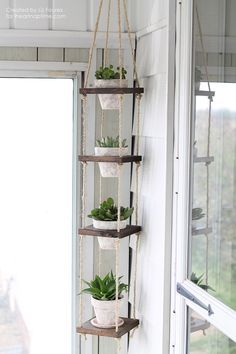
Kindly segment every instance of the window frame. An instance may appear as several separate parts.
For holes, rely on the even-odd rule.
[[[81,102],[79,92],[82,80],[82,76],[87,68],[87,64],[83,63],[43,62],[23,61],[0,61],[0,78],[32,78],[73,79],[73,126],[72,173],[72,228],[71,253],[72,257],[71,264],[72,286],[71,292],[72,300],[71,318],[72,322],[71,326],[72,330],[71,337],[71,342],[72,354],[76,354],[79,352],[80,344],[80,340],[77,335],[76,331],[77,319],[76,309],[77,297],[77,280],[78,268],[77,245],[77,233],[79,221],[78,214],[80,200],[79,195],[79,185],[80,167],[77,163],[77,158],[80,148],[79,135],[80,137],[80,130]]]
[[[191,206],[190,185],[191,181],[190,177],[191,171],[191,137],[192,133],[191,129],[192,99],[192,67],[193,57],[192,53],[193,37],[193,12],[194,0],[184,1],[176,1],[177,12],[176,27],[176,76],[175,99],[175,132],[174,155],[173,221],[172,266],[172,289],[171,312],[171,324],[170,353],[180,354],[187,353],[188,347],[189,334],[187,329],[188,307],[197,312],[217,329],[236,342],[236,335],[235,331],[236,321],[236,312],[188,280],[189,251],[190,247],[189,232],[189,223]],[[180,283],[184,288],[195,296],[206,305],[210,304],[214,312],[212,316],[208,316],[207,311],[181,295],[177,293],[177,283]]]

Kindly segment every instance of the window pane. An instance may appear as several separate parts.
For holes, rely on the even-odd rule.
[[[191,310],[189,310],[191,315],[190,324],[190,337],[189,350],[189,354],[236,354],[236,343],[235,343],[198,315],[198,314]]]
[[[232,56],[232,48],[225,46],[225,53],[219,54],[218,46],[222,38],[215,31],[220,30],[218,25],[225,13],[221,12],[219,3],[212,12],[212,1],[208,0],[204,1],[199,0],[194,2],[198,9],[199,21],[195,10],[195,35],[194,42],[195,64],[193,68],[193,74],[195,78],[192,121],[193,130],[192,139],[192,209],[191,213],[192,221],[190,229],[191,242],[190,277],[195,282],[201,282],[201,287],[212,287],[215,291],[208,289],[212,295],[218,298],[231,307],[236,309],[236,258],[235,254],[236,246],[236,165],[236,103],[235,99],[236,87],[234,71],[229,66],[231,62],[219,59]],[[213,36],[209,38],[208,33],[209,29],[216,35],[213,42]],[[230,13],[226,8],[226,22]],[[205,45],[205,50],[202,46],[202,40]]]
[[[63,354],[71,352],[71,280],[72,198],[72,130],[73,80],[35,79],[0,79],[0,159],[1,163],[0,186],[0,213],[1,217],[0,228],[0,353],[7,354]]]

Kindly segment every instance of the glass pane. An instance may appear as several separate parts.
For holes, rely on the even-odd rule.
[[[5,354],[60,354],[71,353],[71,277],[72,201],[72,110],[73,84],[72,80],[35,79],[0,79],[0,159],[1,163],[0,186],[0,213],[1,217],[0,228],[0,353]]]
[[[234,309],[236,309],[236,194],[236,104],[235,98],[236,90],[236,78],[231,59],[234,55],[229,42],[225,39],[224,52],[219,52],[219,46],[222,46],[222,37],[218,34],[220,21],[227,21],[231,15],[228,5],[223,13],[219,1],[212,12],[212,0],[197,0],[195,10],[194,45],[194,57],[193,74],[195,81],[192,105],[193,105],[192,124],[192,162],[191,201],[192,205],[191,216],[192,222],[190,227],[191,249],[189,278],[196,283]]]
[[[190,330],[189,349],[188,354],[236,354],[236,343],[235,343],[219,331],[209,323],[198,315],[195,311],[190,310],[189,332]]]

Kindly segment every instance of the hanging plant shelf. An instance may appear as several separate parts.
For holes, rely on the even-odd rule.
[[[212,233],[213,230],[212,227],[208,227],[210,228],[201,228],[193,229],[192,231],[192,235],[196,235],[195,236],[197,235],[208,234]]]
[[[135,162],[133,163],[138,163],[142,161],[142,156],[131,155],[119,156],[106,156],[84,155],[80,155],[78,158],[79,161],[84,162],[108,162],[121,164],[126,163],[130,163]]]
[[[144,88],[139,87],[135,88],[127,88],[123,87],[111,88],[96,88],[94,87],[90,88],[81,88],[79,93],[85,96],[89,94],[140,94],[144,93]]]
[[[194,163],[202,163],[211,164],[209,163],[214,162],[214,157],[212,156],[208,156],[210,157],[194,157]]]
[[[95,327],[91,324],[91,320],[88,321],[84,323],[81,327],[77,327],[77,333],[85,334],[89,334],[99,336],[104,336],[108,337],[119,338],[126,334],[139,325],[139,320],[137,319],[132,319],[120,317],[124,320],[124,324],[120,327],[119,327],[117,333],[115,329],[115,328],[108,329]]]
[[[193,333],[201,330],[203,331],[209,328],[210,327],[210,323],[204,320],[196,318],[192,318],[194,319],[191,322],[191,333]]]
[[[210,91],[196,90],[195,92],[195,96],[204,96],[209,98],[210,99],[215,96],[215,91]]]
[[[141,232],[141,228],[140,226],[130,225],[126,226],[126,228],[122,229],[118,232],[117,230],[111,230],[99,229],[95,228],[91,225],[84,228],[80,228],[78,234],[79,232],[79,235],[91,236],[95,236],[111,238],[120,238],[120,239],[131,235],[134,234]]]

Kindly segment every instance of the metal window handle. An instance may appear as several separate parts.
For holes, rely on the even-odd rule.
[[[208,316],[210,316],[214,313],[212,309],[210,304],[208,305],[206,305],[198,299],[190,292],[183,287],[180,283],[177,283],[177,292],[181,295],[193,302],[199,306],[207,311],[208,311]]]

